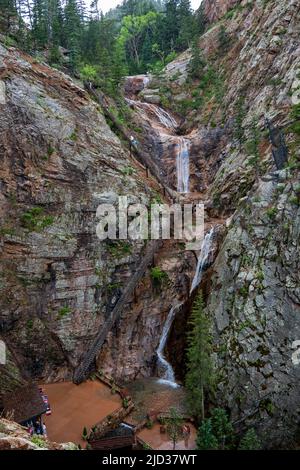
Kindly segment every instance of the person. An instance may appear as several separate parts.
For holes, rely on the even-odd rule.
[[[27,430],[31,437],[34,433],[34,429],[33,424],[34,423],[30,422],[28,424]]]
[[[185,424],[182,429],[183,438],[184,440],[185,448],[188,449],[189,438],[190,436],[190,427],[186,424]]]
[[[42,426],[43,434],[46,439],[47,439],[47,429],[45,423],[43,423]]]
[[[132,147],[133,147],[137,148],[138,144],[138,141],[136,140],[135,139],[132,134],[130,137],[129,148],[130,146],[130,155],[132,151]]]

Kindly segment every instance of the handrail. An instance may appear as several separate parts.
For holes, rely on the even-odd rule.
[[[109,332],[115,324],[119,318],[125,305],[130,299],[138,282],[139,282],[148,267],[153,261],[154,254],[156,253],[161,246],[162,242],[161,240],[154,240],[149,242],[146,252],[138,268],[131,278],[119,300],[106,321],[97,335],[79,367],[75,370],[73,379],[74,383],[78,384],[85,380],[88,374],[88,369],[103,345]]]
[[[111,112],[109,104],[105,95],[102,91],[98,89],[96,90],[91,82],[85,82],[84,85],[85,89],[96,99],[102,108],[104,113],[113,123],[119,131],[128,142],[132,149],[138,157],[139,159],[151,172],[156,179],[161,185],[172,200],[178,198],[177,193],[170,188],[166,179],[161,173],[159,168],[147,153],[136,147],[131,145],[131,136],[125,126],[117,120],[115,115]]]

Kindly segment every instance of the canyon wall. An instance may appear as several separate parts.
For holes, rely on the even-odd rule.
[[[96,209],[100,203],[114,204],[117,208],[118,196],[127,194],[129,203],[148,203],[156,197],[159,187],[153,178],[147,178],[145,170],[133,161],[116,136],[109,128],[99,108],[80,87],[65,75],[12,48],[0,47],[0,96],[1,118],[0,122],[1,186],[1,238],[0,245],[1,285],[0,318],[1,336],[10,352],[10,360],[3,372],[5,383],[11,374],[13,386],[18,369],[24,378],[32,377],[48,381],[71,378],[74,369],[78,364],[120,296],[123,288],[141,260],[144,252],[144,242],[108,241],[100,242],[96,235]],[[134,377],[143,366],[148,376],[153,367],[152,361],[167,309],[171,305],[173,294],[165,294],[165,308],[157,308],[153,326],[149,326],[148,307],[151,311],[151,296],[157,305],[157,294],[148,286],[146,309],[140,308],[137,319],[129,316],[129,329],[137,329],[134,353],[129,348],[130,336],[125,338],[126,350],[124,344],[111,348],[110,355],[120,354],[124,363],[128,362],[125,372],[113,370],[119,376]],[[148,350],[143,341],[139,341],[141,334],[145,334],[145,327],[153,329],[147,340]]]
[[[227,408],[235,425],[242,431],[252,426],[256,429],[266,447],[293,446],[298,435],[300,402],[298,393],[300,374],[298,349],[300,336],[299,258],[300,234],[300,204],[299,191],[300,147],[297,111],[300,101],[299,89],[300,59],[299,30],[300,25],[299,2],[292,0],[277,2],[204,2],[205,10],[211,21],[216,20],[198,42],[207,65],[203,69],[203,75],[214,69],[211,79],[217,76],[215,88],[204,86],[201,74],[192,87],[183,84],[186,74],[180,58],[166,68],[164,85],[171,102],[188,105],[184,128],[198,134],[192,153],[195,165],[200,170],[206,190],[206,203],[208,210],[215,215],[228,217],[226,233],[218,256],[212,268],[209,282],[202,283],[207,309],[214,329],[214,354],[217,376],[217,404]],[[289,159],[282,170],[277,170],[273,156],[285,155],[287,150]],[[242,3],[239,7],[222,16],[234,3]],[[222,25],[228,36],[220,34]],[[219,133],[222,137],[217,141],[214,136]],[[198,94],[202,104],[197,107]],[[204,142],[209,143],[205,151]]]
[[[199,41],[199,50],[204,61],[197,79],[188,80],[189,49],[167,66],[162,74],[151,78],[151,96],[144,93],[141,99],[158,102],[180,121],[179,135],[189,135],[191,164],[190,187],[204,201],[210,222],[226,222],[219,254],[201,285],[212,324],[217,382],[215,404],[228,408],[232,420],[239,429],[255,427],[266,447],[292,446],[297,438],[300,404],[298,391],[300,375],[298,349],[300,338],[299,248],[300,200],[299,175],[299,88],[300,84],[299,5],[298,0],[238,2],[225,1],[204,2],[205,13],[211,24]],[[124,286],[143,257],[144,243],[100,243],[95,234],[97,205],[101,202],[116,203],[117,196],[130,193],[132,202],[148,202],[158,197],[161,188],[133,160],[107,125],[97,105],[69,78],[23,54],[0,46],[1,166],[1,335],[11,351],[9,364],[15,381],[21,380],[16,367],[29,376],[52,380],[70,377],[120,296]],[[123,381],[154,374],[156,351],[165,319],[172,304],[187,298],[195,265],[194,255],[173,244],[165,245],[154,261],[167,275],[166,284],[155,286],[149,273],[140,283],[118,322],[110,333],[97,361],[97,366]],[[174,349],[182,362],[186,321],[176,318],[170,342],[179,340]],[[152,136],[149,143],[145,136],[150,128],[146,127],[139,132],[141,144],[145,142],[151,155],[169,156],[168,151],[157,153]],[[174,186],[174,169],[169,158],[164,168]],[[276,169],[274,155],[289,159]],[[168,344],[169,357],[176,358]]]

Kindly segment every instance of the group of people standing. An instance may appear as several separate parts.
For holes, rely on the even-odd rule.
[[[44,437],[47,438],[47,429],[45,423],[43,422],[41,418],[35,421],[30,421],[27,425],[28,431],[30,435],[31,436],[35,435],[39,435]]]

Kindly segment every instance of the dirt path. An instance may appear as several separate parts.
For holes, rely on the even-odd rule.
[[[72,442],[79,444],[83,447],[86,443],[82,438],[82,433],[84,426],[88,429],[121,406],[121,401],[119,395],[112,395],[110,389],[99,381],[87,381],[77,385],[71,382],[66,382],[41,385],[48,396],[52,412],[51,416],[45,416],[45,422],[49,439],[56,442]]]

